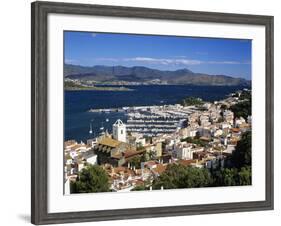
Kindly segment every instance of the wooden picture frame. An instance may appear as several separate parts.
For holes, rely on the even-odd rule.
[[[190,11],[125,7],[66,3],[46,2],[34,2],[31,7],[32,11],[32,19],[31,23],[32,27],[32,94],[31,92],[32,102],[31,108],[32,116],[32,139],[31,162],[32,162],[31,173],[32,180],[31,185],[31,211],[32,215],[31,220],[33,224],[44,224],[112,220],[158,217],[179,216],[183,215],[204,214],[222,213],[246,211],[269,210],[273,210],[273,142],[273,102],[273,16],[267,16],[218,13]],[[259,25],[264,26],[266,31],[266,76],[265,80],[266,92],[266,145],[265,149],[266,163],[265,173],[266,177],[266,199],[263,201],[255,201],[232,203],[177,206],[127,209],[88,211],[56,213],[48,213],[48,187],[47,181],[48,175],[47,171],[48,141],[47,137],[48,131],[48,106],[47,83],[48,79],[47,72],[47,46],[48,22],[47,18],[50,13],[59,14],[88,15],[134,18],[160,19],[179,21],[188,21],[222,23],[236,24]]]

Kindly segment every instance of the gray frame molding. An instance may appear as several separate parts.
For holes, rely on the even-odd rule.
[[[31,63],[32,73],[31,84],[32,88],[31,97],[32,101],[31,108],[32,115],[31,152],[31,221],[34,224],[44,224],[63,223],[126,219],[175,216],[199,214],[205,214],[235,212],[246,211],[269,210],[273,210],[273,145],[274,141],[273,130],[273,61],[273,16],[267,16],[218,13],[160,9],[142,8],[96,5],[66,3],[48,2],[33,2],[31,6],[32,20],[31,19],[32,35],[32,54]],[[119,17],[127,17],[157,19],[176,20],[206,22],[239,24],[260,25],[265,26],[266,30],[266,76],[265,80],[266,90],[266,145],[265,149],[266,153],[266,201],[257,201],[233,203],[179,206],[145,208],[91,211],[59,213],[48,213],[47,166],[47,152],[48,148],[47,137],[48,121],[47,108],[48,108],[47,97],[47,17],[49,13],[65,14],[88,15],[97,15]]]

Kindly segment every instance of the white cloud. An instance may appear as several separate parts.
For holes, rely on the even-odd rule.
[[[202,63],[202,62],[198,60],[180,59],[175,59],[163,58],[159,58],[141,57],[137,57],[133,58],[129,58],[125,60],[130,61],[143,62],[155,64],[170,65],[197,65]]]
[[[210,64],[234,64],[232,65],[237,64],[251,64],[249,62],[245,62],[233,61],[208,61],[205,63]]]
[[[65,63],[68,64],[73,64],[78,63],[78,61],[73,59],[65,59]]]
[[[212,64],[220,64],[224,65],[229,64],[227,65],[244,64],[250,64],[250,62],[229,61],[205,61],[193,59],[189,59],[180,57],[176,58],[161,58],[143,57],[135,57],[131,58],[97,58],[96,60],[102,61],[119,62],[119,63],[126,62],[137,62],[162,65],[177,65],[188,66],[193,65]]]

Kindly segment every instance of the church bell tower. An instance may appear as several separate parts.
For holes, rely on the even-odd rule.
[[[126,142],[126,126],[119,118],[113,125],[113,138],[117,140],[122,142]]]

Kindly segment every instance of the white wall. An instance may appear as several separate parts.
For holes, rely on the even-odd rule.
[[[10,154],[5,154],[6,158],[1,161],[2,169],[6,169],[1,176],[0,189],[1,225],[22,225],[29,224],[30,218],[30,4],[31,0],[11,0],[1,2],[0,23],[1,27],[0,44],[0,53],[1,59],[0,76],[1,108],[0,113],[1,151],[10,150]],[[211,11],[254,14],[266,14],[275,16],[275,61],[278,62],[281,58],[280,53],[281,45],[281,10],[277,0],[258,0],[254,1],[246,0],[235,0],[231,1],[227,0],[192,0],[194,1],[182,0],[117,0],[67,1],[72,2],[123,5],[146,7],[155,7],[192,10]],[[277,161],[281,159],[280,153],[281,139],[275,139],[275,210],[262,212],[241,213],[166,218],[122,221],[114,222],[114,226],[120,225],[124,226],[131,225],[137,226],[144,225],[205,225],[246,225],[263,224],[270,225],[277,225],[277,220],[280,220],[280,176],[281,168]],[[281,115],[280,103],[281,91],[279,87],[281,83],[281,67],[279,63],[275,64],[275,84],[277,84],[275,91],[275,100],[279,99],[279,103],[275,102],[275,115]],[[281,124],[280,117],[275,117],[275,137],[280,137]],[[113,222],[101,222],[97,223],[72,224],[75,225],[88,225],[111,226]],[[23,145],[19,148],[14,142]],[[10,145],[14,145],[15,149],[11,150]]]

